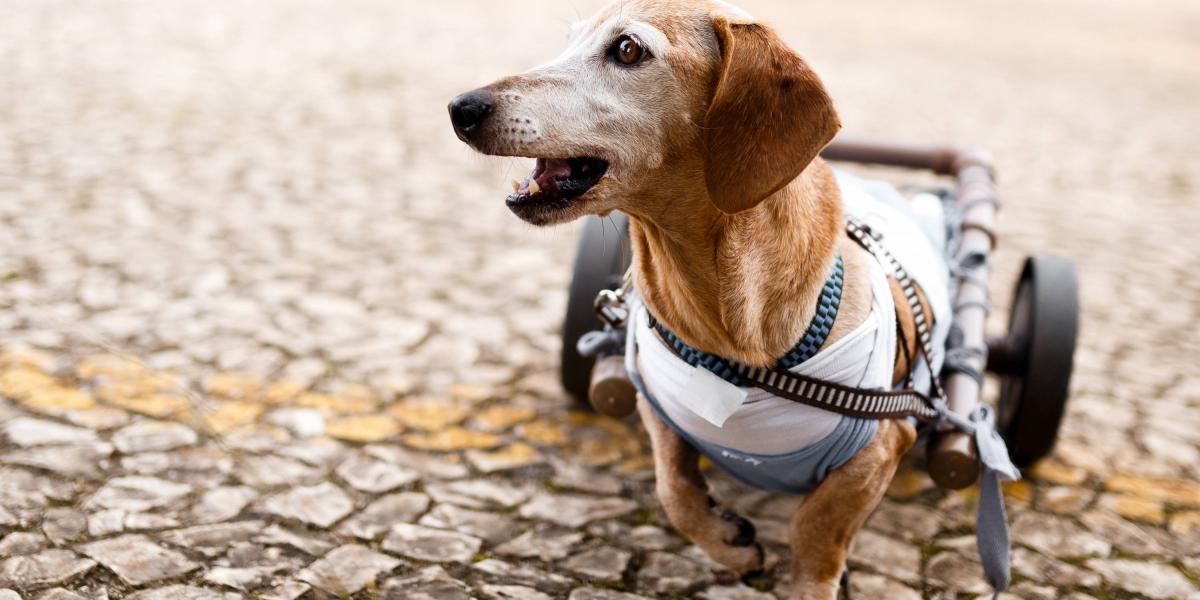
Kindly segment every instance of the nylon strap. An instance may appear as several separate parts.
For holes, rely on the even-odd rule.
[[[885,247],[881,245],[868,226],[851,217],[847,222],[846,228],[851,237],[876,258],[891,267],[893,274],[913,312],[913,316],[921,351],[931,375],[930,379],[934,398],[945,401],[946,396],[938,373],[934,371],[932,359],[932,338],[929,322],[919,298],[916,286],[905,269]]]

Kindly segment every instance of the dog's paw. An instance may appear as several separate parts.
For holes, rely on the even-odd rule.
[[[723,520],[733,524],[736,528],[736,534],[730,539],[724,540],[727,544],[737,547],[749,546],[755,543],[756,537],[756,529],[753,523],[737,514],[727,510],[720,510],[718,514]]]
[[[757,566],[749,570],[740,573],[741,582],[751,587],[754,580],[764,576],[766,574],[765,563],[765,551],[762,545],[756,542],[751,546],[757,552]]]
[[[765,558],[764,548],[756,542],[741,546],[725,545],[707,552],[713,560],[732,572],[742,579],[757,577],[764,572]]]

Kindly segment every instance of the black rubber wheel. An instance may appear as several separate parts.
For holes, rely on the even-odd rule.
[[[1070,261],[1056,256],[1038,255],[1027,259],[1015,291],[1007,336],[990,344],[989,367],[1002,374],[998,411],[998,429],[1006,441],[1012,461],[1021,468],[1028,467],[1051,452],[1056,440],[1067,402],[1078,328],[1078,285],[1075,267]]]
[[[588,405],[588,389],[593,360],[579,355],[576,349],[577,342],[584,334],[602,327],[593,309],[594,298],[603,289],[617,289],[631,261],[627,216],[615,211],[605,218],[590,216],[585,219],[575,260],[563,328],[563,343],[561,353],[561,380],[564,387],[578,402]]]

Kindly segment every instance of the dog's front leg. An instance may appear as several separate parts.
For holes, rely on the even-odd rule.
[[[880,501],[894,475],[900,460],[916,440],[915,428],[906,421],[882,421],[874,440],[843,466],[832,472],[804,501],[793,517],[791,525],[791,545],[793,552],[793,598],[797,600],[836,600],[838,585],[852,541],[865,521]]]
[[[676,529],[700,548],[714,561],[743,576],[762,569],[764,557],[762,548],[755,540],[755,529],[749,521],[717,505],[707,491],[707,486],[698,466],[699,454],[692,446],[662,421],[645,400],[639,397],[638,410],[650,437],[655,461],[656,492],[668,518]]]

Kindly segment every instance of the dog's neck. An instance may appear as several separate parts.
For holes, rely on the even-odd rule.
[[[838,187],[831,169],[818,158],[795,180],[753,208],[734,215],[721,214],[708,200],[701,179],[699,193],[674,194],[674,203],[656,215],[631,214],[631,232],[637,288],[653,315],[683,340],[697,349],[756,366],[769,366],[788,351],[802,335],[815,313],[816,301],[834,261],[838,236],[842,228],[842,211]]]

